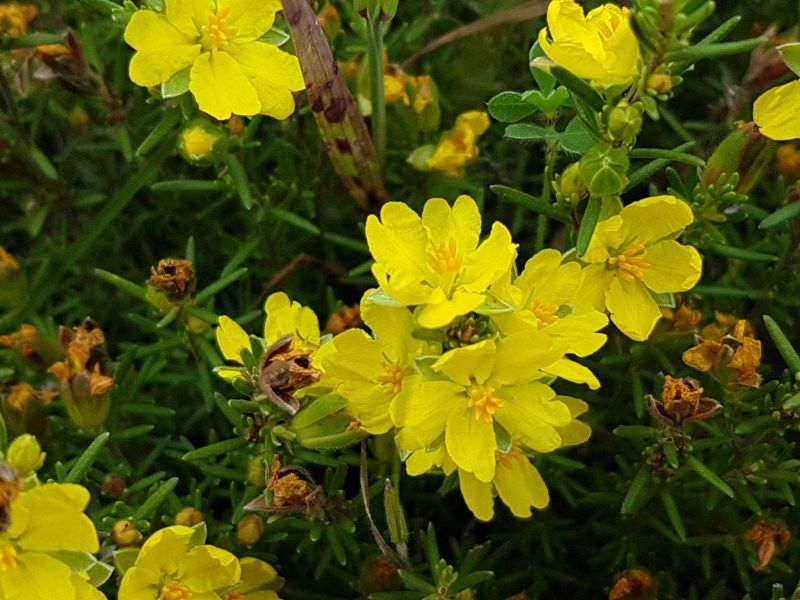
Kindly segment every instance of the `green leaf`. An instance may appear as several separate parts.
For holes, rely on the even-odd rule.
[[[516,309],[513,305],[500,299],[495,296],[490,296],[485,299],[484,303],[475,310],[476,314],[487,315],[507,314],[515,311]]]
[[[509,453],[513,447],[513,438],[509,432],[496,420],[493,420],[493,425],[497,446],[497,450],[502,453]]]
[[[248,267],[243,267],[220,278],[206,287],[197,294],[195,299],[198,304],[203,303],[204,301],[213,297],[219,292],[243,277],[248,271]]]
[[[630,514],[636,510],[644,500],[651,479],[650,470],[646,466],[641,468],[633,480],[627,493],[622,503],[621,510],[621,514],[625,515]]]
[[[176,110],[169,110],[163,117],[159,123],[155,126],[141,143],[134,154],[139,157],[144,156],[156,147],[175,127],[181,119],[180,111]]]
[[[247,210],[251,210],[253,203],[253,198],[250,189],[248,177],[242,164],[234,154],[228,154],[225,158],[225,164],[227,165],[232,181],[242,203]]]
[[[778,46],[777,48],[784,62],[796,75],[800,76],[800,42],[795,42]]]
[[[549,67],[551,64],[537,40],[532,46],[529,52],[529,62],[531,73],[540,89],[545,94],[552,92],[554,89],[557,81],[550,72]]]
[[[776,262],[779,258],[778,256],[754,251],[748,249],[738,248],[721,244],[714,244],[711,248],[716,254],[730,258],[750,262],[758,262],[763,263]]]
[[[666,513],[681,542],[686,542],[686,529],[675,501],[672,495],[668,489],[663,488],[660,493],[660,497]]]
[[[564,86],[560,86],[548,94],[536,90],[527,92],[522,96],[524,100],[532,104],[547,117],[551,118],[555,116],[561,107],[568,104],[570,99],[569,91]]]
[[[612,432],[619,437],[631,439],[648,438],[657,438],[660,434],[660,430],[654,427],[635,425],[619,425]]]
[[[734,493],[730,486],[717,475],[702,463],[695,456],[687,456],[686,462],[696,473],[702,477],[728,497],[732,498],[734,497]]]
[[[405,306],[399,302],[385,292],[380,287],[371,292],[367,298],[367,301],[378,305],[396,308]]]
[[[454,583],[449,586],[448,591],[451,594],[455,594],[472,588],[492,578],[495,575],[493,571],[484,570],[482,571],[476,571],[467,575],[458,578]]]
[[[241,437],[222,441],[200,448],[187,452],[182,456],[182,460],[191,461],[206,459],[221,455],[230,453],[246,446],[247,442]]]
[[[576,254],[580,259],[587,250],[600,216],[602,205],[602,199],[595,197],[591,197],[588,202],[587,207],[580,224],[576,242]]]
[[[397,573],[407,587],[411,589],[428,593],[435,593],[436,589],[435,585],[419,576],[414,573],[410,570],[404,569],[400,569]]]
[[[113,552],[113,562],[115,568],[121,577],[132,567],[133,567],[139,554],[139,548],[134,548],[131,547],[127,548],[122,548],[118,549]]]
[[[131,516],[132,520],[137,521],[150,518],[163,503],[172,492],[179,482],[179,477],[174,477],[161,484],[147,499]]]
[[[698,157],[685,153],[673,150],[645,148],[637,148],[630,151],[630,158],[663,159],[672,162],[680,162],[699,167],[705,166],[705,161]]]
[[[95,269],[94,274],[100,279],[116,287],[125,293],[140,300],[144,299],[146,295],[146,288],[136,284],[113,273],[100,269]]]
[[[534,104],[527,102],[522,94],[511,91],[504,91],[490,99],[487,105],[488,112],[496,120],[505,123],[514,123],[536,112],[537,108]]]
[[[292,38],[289,33],[274,26],[258,39],[261,41],[279,47],[283,46],[283,45]]]
[[[566,69],[559,66],[553,66],[550,73],[563,85],[571,92],[587,103],[590,108],[597,112],[602,110],[604,103],[602,97],[587,83],[582,79],[576,76]]]
[[[566,128],[559,136],[559,145],[566,151],[575,154],[581,155],[586,153],[594,144],[594,139],[579,118],[576,117],[570,121]]]
[[[774,319],[768,315],[764,315],[764,323],[779,352],[792,373],[796,376],[800,371],[800,356]]]
[[[502,185],[491,185],[489,189],[494,193],[502,200],[508,201],[523,207],[557,221],[567,224],[571,222],[569,215],[565,210],[557,206],[548,203],[541,199],[512,188]]]
[[[517,124],[509,125],[506,129],[504,134],[506,138],[525,141],[541,141],[558,138],[558,133],[553,129],[526,123],[519,123]]]
[[[766,230],[774,227],[784,222],[794,218],[800,214],[800,202],[794,202],[779,209],[765,218],[759,223],[758,228],[761,230]]]
[[[161,84],[161,94],[164,99],[167,99],[177,97],[189,91],[190,75],[191,67],[187,67],[171,76],[168,80]]]
[[[81,455],[66,476],[63,483],[77,483],[81,481],[96,460],[108,441],[111,434],[108,432],[104,432],[96,437]]]
[[[664,169],[670,164],[671,160],[667,159],[659,158],[643,166],[629,174],[628,181],[625,191],[628,191],[638,185],[648,180],[654,175]],[[690,148],[694,145],[694,142],[686,142],[672,149],[672,151],[677,152],[681,152]]]
[[[321,397],[314,401],[308,406],[298,412],[293,418],[290,426],[292,430],[298,430],[314,424],[328,416],[333,414],[341,410],[346,407],[348,402],[344,397],[334,394],[329,394]]]
[[[696,45],[683,49],[672,52],[668,52],[665,56],[665,61],[670,62],[685,62],[692,64],[700,60],[710,58],[717,58],[730,55],[750,52],[767,41],[765,37],[760,37],[739,41],[714,44]]]
[[[424,172],[429,170],[428,166],[428,162],[435,152],[436,146],[432,144],[428,144],[417,148],[410,153],[406,159],[406,162],[418,170]]]

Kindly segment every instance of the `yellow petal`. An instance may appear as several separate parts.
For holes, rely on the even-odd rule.
[[[73,484],[59,484],[53,483],[39,486],[22,493],[12,504],[12,513],[11,526],[8,531],[10,537],[15,538],[20,547],[26,550],[41,551],[68,550],[93,553],[99,550],[98,537],[92,521],[83,513],[91,497],[85,487]]]
[[[630,282],[615,276],[606,295],[606,305],[611,315],[612,322],[626,335],[635,341],[643,341],[648,338],[656,323],[661,317],[661,313],[655,301],[651,296],[644,284],[638,281]]]
[[[233,585],[241,579],[241,571],[238,559],[228,551],[209,545],[193,547],[180,563],[176,580],[189,588],[193,592],[208,592]]]
[[[567,396],[557,396],[557,399],[567,405],[573,419],[568,425],[555,428],[561,437],[563,446],[570,446],[582,444],[590,438],[591,434],[591,428],[586,424],[576,419],[588,410],[588,404],[581,400]]]
[[[141,570],[136,577],[132,577],[132,584],[141,585],[148,580],[151,573],[173,573],[177,571],[183,558],[186,554],[192,537],[195,532],[193,528],[177,525],[161,529],[155,533],[145,542],[136,560],[135,567]]]
[[[596,332],[608,325],[608,318],[602,313],[596,310],[590,310],[583,313],[567,315],[544,329],[546,333],[558,339],[565,347],[566,352],[584,357],[594,353],[606,342],[607,336]]]
[[[365,324],[370,328],[374,335],[388,351],[392,360],[406,360],[421,353],[423,343],[413,337],[411,333],[414,328],[412,314],[406,307],[398,308],[371,303],[366,300],[372,289],[365,294],[361,304],[361,316]]]
[[[492,491],[492,484],[479,481],[472,473],[459,469],[459,476],[460,490],[467,506],[476,518],[483,521],[490,521],[494,515],[494,501]]]
[[[416,321],[424,328],[435,329],[448,325],[455,319],[473,311],[481,306],[486,300],[485,296],[481,293],[458,290],[449,298],[441,296],[439,301],[430,301],[416,313]]]
[[[548,41],[546,30],[542,29],[539,34],[538,41],[544,52],[554,63],[568,70],[578,77],[589,79],[598,83],[606,83],[608,78],[607,71],[603,64],[584,45],[569,41],[558,41],[552,44]]]
[[[370,251],[377,262],[394,277],[394,271],[404,271],[409,273],[409,279],[418,282],[423,281],[428,276],[427,259],[428,235],[420,217],[404,203],[396,202],[388,202],[381,209],[380,220],[372,214],[368,217],[366,225],[366,236]]]
[[[254,41],[244,44],[231,44],[227,50],[237,62],[257,93],[261,108],[260,113],[281,120],[288,118],[295,110],[295,101],[291,92],[303,90],[305,86],[298,58],[268,43]]]
[[[506,466],[499,461],[494,482],[501,500],[507,505],[515,516],[522,518],[531,517],[531,507],[543,510],[549,503],[549,492],[539,472],[523,454],[509,459],[511,467]]]
[[[409,475],[414,476],[418,476],[428,472],[440,464],[441,456],[444,447],[442,446],[440,449],[430,452],[423,450],[418,450],[413,452],[406,461],[406,468]]]
[[[453,410],[461,406],[466,406],[466,398],[463,387],[447,381],[425,381],[419,376],[410,376],[404,382],[403,389],[392,401],[390,407],[390,416],[395,426],[402,428],[396,438],[398,447],[408,451],[424,448],[436,440],[445,430],[448,417]]]
[[[788,140],[800,138],[800,118],[800,81],[794,81],[787,84],[770,89],[759,97],[754,104],[754,119],[762,134],[774,140]]]
[[[251,116],[260,112],[261,108],[257,92],[235,60],[226,51],[204,52],[193,64],[190,74],[190,89],[202,111],[220,120],[228,119],[233,114]]]
[[[313,346],[318,345],[320,340],[319,324],[318,319],[313,310],[289,299],[285,293],[279,292],[269,296],[265,302],[264,309],[267,315],[264,328],[264,337],[269,343],[273,343],[286,336],[292,335]]]
[[[436,371],[443,374],[462,386],[467,387],[474,381],[481,384],[487,380],[492,371],[496,354],[496,347],[494,341],[488,340],[479,343],[451,350],[442,355],[431,367]]]
[[[247,333],[234,321],[230,317],[224,316],[220,316],[218,320],[219,325],[215,331],[217,343],[225,359],[242,364],[241,353],[242,349],[253,350]]]
[[[346,412],[357,419],[361,427],[371,434],[384,434],[393,426],[390,417],[390,405],[394,395],[386,393],[385,387],[374,383],[357,387],[346,383],[336,388],[336,393],[340,394],[348,400]]]
[[[209,18],[214,12],[214,0],[165,0],[166,8],[166,17],[172,25],[185,34],[198,39],[202,34],[202,27],[208,23]]]
[[[472,410],[466,408],[453,411],[448,419],[445,440],[446,451],[459,468],[474,474],[479,481],[490,482],[494,476],[495,468],[495,453],[497,446],[492,421],[487,421],[482,418],[476,418]]]
[[[554,0],[548,4],[547,13],[547,18],[548,28],[554,40],[558,42],[564,40],[587,38],[591,38],[591,31],[587,25],[585,15],[582,7],[572,0]]]
[[[589,265],[583,269],[583,278],[575,297],[575,305],[577,311],[582,312],[593,309],[599,311],[605,311],[606,307],[605,300],[606,294],[616,274],[614,270],[607,268],[605,263],[599,263]]]
[[[272,27],[274,22],[276,13],[282,9],[280,0],[218,0],[218,10],[222,11],[230,6],[230,11],[226,19],[226,25],[236,27],[236,41],[251,41],[260,37]]]
[[[129,75],[132,81],[138,85],[149,87],[162,83],[179,71],[193,64],[201,52],[201,47],[194,38],[186,35],[174,27],[164,16],[149,10],[139,10],[133,14],[125,32],[125,41],[137,51],[131,61],[129,69]]]
[[[610,256],[609,250],[617,250],[624,240],[622,234],[623,221],[620,215],[615,215],[602,221],[596,225],[594,232],[586,251],[580,260],[585,263],[604,263]]]
[[[459,253],[466,254],[475,250],[477,246],[481,228],[481,216],[476,203],[470,196],[462,195],[456,201],[452,208],[443,198],[435,198],[427,201],[422,212],[422,222],[428,230],[430,239],[441,244],[446,244],[452,239],[456,240]]]
[[[488,113],[484,111],[468,111],[458,115],[455,127],[468,129],[475,138],[482,136],[489,128],[491,123]],[[468,198],[468,196],[461,196]]]
[[[34,599],[61,600],[75,600],[75,591],[71,581],[71,570],[67,565],[45,554],[34,552],[24,552],[17,555],[17,566],[3,571],[0,580],[0,596],[5,600],[30,600]]]
[[[622,238],[628,240],[634,240],[638,243],[648,245],[668,237],[677,235],[693,222],[694,216],[691,207],[685,202],[673,196],[663,195],[648,198],[634,202],[623,208],[619,215],[622,220],[622,225],[620,232]]]
[[[507,385],[521,385],[527,383],[540,376],[538,371],[551,364],[563,355],[564,349],[562,345],[554,342],[553,338],[543,331],[523,331],[503,338],[497,343],[493,364],[486,360],[491,367],[491,376],[488,381],[492,386]]]
[[[459,279],[458,283],[470,292],[484,292],[493,283],[506,274],[511,267],[516,257],[516,246],[513,242],[509,231],[502,223],[495,222],[487,239],[482,242],[475,251],[465,257],[463,273]]]
[[[250,557],[246,557],[239,560],[241,569],[241,583],[236,587],[236,591],[240,593],[246,593],[274,582],[278,577],[276,570],[269,564],[261,560]]]
[[[657,293],[665,293],[687,291],[694,287],[702,274],[702,260],[700,255],[694,247],[680,244],[673,240],[664,240],[644,250],[643,258],[648,265],[644,270],[642,279],[649,289]]]
[[[538,253],[528,260],[521,275],[515,280],[514,284],[526,292],[525,304],[529,305],[534,299],[544,303],[559,306],[566,304],[572,304],[576,293],[583,277],[581,266],[576,262],[561,264],[562,258],[561,254],[558,250],[547,249]]]
[[[537,382],[521,386],[506,386],[498,393],[503,404],[495,416],[504,428],[526,446],[538,452],[550,452],[561,446],[561,440],[555,428],[567,425],[571,419],[568,408],[563,403],[554,400],[556,394],[550,387]]]
[[[587,384],[593,390],[600,388],[600,382],[592,372],[586,367],[572,360],[566,358],[562,358],[542,369],[546,373],[574,383]]]

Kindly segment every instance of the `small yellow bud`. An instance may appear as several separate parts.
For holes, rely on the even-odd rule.
[[[266,484],[264,460],[261,456],[255,456],[249,461],[247,469],[247,481],[252,485],[260,488],[264,488]]]
[[[175,516],[175,524],[190,527],[194,526],[204,521],[204,516],[200,511],[192,507],[183,507]]]
[[[178,149],[183,158],[189,162],[195,164],[206,164],[211,162],[214,146],[222,139],[223,133],[216,127],[203,119],[195,119],[187,124],[179,135],[178,142]]]
[[[564,198],[568,199],[574,197],[582,198],[589,192],[581,180],[580,165],[577,161],[568,166],[560,175],[557,179],[554,185],[558,194]]]
[[[249,514],[239,521],[237,525],[237,538],[240,543],[246,546],[251,546],[257,543],[264,531],[265,526],[263,520],[260,516],[253,514]]]
[[[666,73],[652,73],[647,80],[647,89],[658,94],[664,94],[670,92],[673,87],[672,77]]]
[[[8,461],[16,471],[20,478],[24,478],[29,475],[36,472],[43,464],[46,454],[42,451],[39,443],[35,436],[28,434],[23,434],[14,439],[8,449],[7,457]]]
[[[112,529],[112,538],[117,546],[129,546],[138,543],[141,539],[141,533],[135,528],[130,520],[123,519],[116,522]]]
[[[82,132],[85,131],[89,124],[89,116],[86,110],[81,105],[76,105],[70,112],[67,118],[67,122],[72,129],[78,132]]]

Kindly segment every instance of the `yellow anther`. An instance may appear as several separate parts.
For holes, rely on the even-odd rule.
[[[558,305],[544,303],[537,299],[534,299],[530,304],[528,308],[538,320],[538,328],[541,329],[556,322],[559,318],[557,314],[559,307]]]
[[[193,593],[185,586],[175,581],[171,581],[164,586],[162,590],[162,596],[163,600],[189,600]]]
[[[502,402],[493,395],[494,389],[490,387],[478,385],[473,385],[468,392],[468,406],[474,409],[473,413],[476,420],[482,419],[488,422],[492,421],[494,415],[498,409],[502,407]]]
[[[229,41],[235,36],[238,30],[235,26],[228,26],[226,22],[230,12],[230,6],[227,6],[214,14],[210,15],[207,24],[201,27],[204,35],[203,41],[203,45],[212,50],[217,50],[222,47],[226,46]]]
[[[642,255],[645,247],[641,244],[633,244],[617,255],[608,259],[608,264],[619,269],[621,277],[627,281],[632,282],[642,278],[644,270],[649,266]]]

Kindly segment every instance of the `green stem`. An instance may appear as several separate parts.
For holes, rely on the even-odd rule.
[[[545,166],[543,180],[543,187],[541,197],[544,203],[549,205],[552,193],[552,184],[554,177],[555,164],[558,158],[559,148],[557,140],[548,140],[545,158]],[[539,214],[537,222],[536,241],[536,252],[540,251],[545,247],[547,230],[547,216]]]
[[[373,140],[382,169],[385,162],[387,140],[386,127],[386,110],[384,86],[383,39],[383,29],[378,17],[380,11],[379,7],[374,14],[370,12],[367,19],[368,41],[368,62],[370,77],[370,87],[372,108],[371,125]]]

